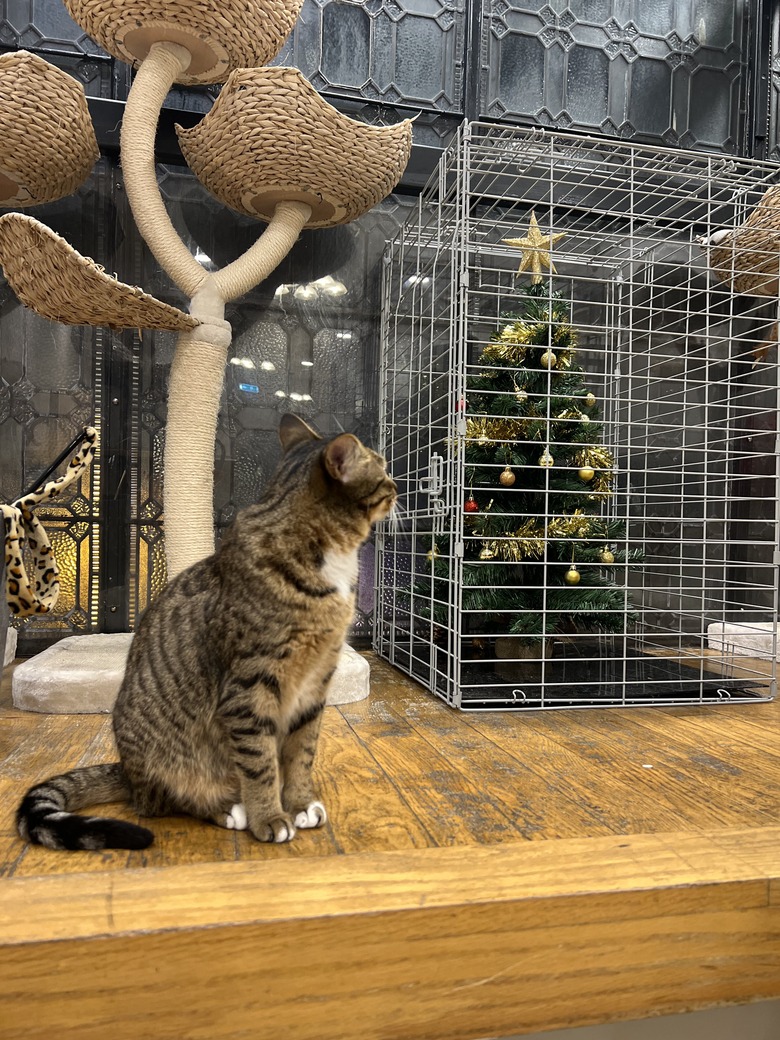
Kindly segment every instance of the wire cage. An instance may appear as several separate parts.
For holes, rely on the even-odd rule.
[[[776,683],[778,576],[778,475],[777,278],[780,271],[780,223],[769,206],[780,168],[772,164],[551,132],[465,123],[420,197],[418,208],[388,248],[383,289],[380,442],[399,487],[401,513],[378,530],[376,651],[450,704],[465,710],[700,704],[771,699]]]

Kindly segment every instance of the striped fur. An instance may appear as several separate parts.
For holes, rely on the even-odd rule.
[[[146,847],[152,840],[151,831],[119,821],[74,815],[78,809],[103,802],[127,800],[143,815],[185,813],[231,828],[247,827],[259,841],[290,841],[297,829],[322,825],[328,816],[313,786],[311,773],[326,693],[353,615],[357,551],[368,536],[372,522],[386,515],[394,504],[397,488],[386,472],[384,460],[348,433],[326,442],[300,420],[288,414],[281,421],[282,461],[261,501],[241,512],[216,554],[177,576],[147,610],[133,641],[113,720],[120,763],[75,770],[31,788],[17,811],[18,829],[24,839],[54,848]]]

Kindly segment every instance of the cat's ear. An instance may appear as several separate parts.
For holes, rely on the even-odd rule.
[[[279,435],[284,453],[288,451],[296,445],[305,441],[323,439],[300,418],[287,412],[281,418],[279,430]]]
[[[337,437],[327,445],[323,454],[325,466],[331,477],[345,484],[349,482],[353,476],[361,454],[361,444],[354,435],[347,433]]]

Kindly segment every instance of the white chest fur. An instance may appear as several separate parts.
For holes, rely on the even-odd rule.
[[[350,600],[357,580],[358,570],[358,558],[357,549],[349,553],[343,553],[329,552],[325,554],[321,571],[323,579],[335,587],[338,593],[346,600]]]

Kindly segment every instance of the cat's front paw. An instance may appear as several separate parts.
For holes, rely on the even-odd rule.
[[[249,828],[258,841],[271,843],[281,843],[291,841],[295,835],[295,827],[289,815],[283,814],[256,823],[252,821]]]
[[[323,826],[327,820],[327,814],[324,805],[318,801],[313,801],[304,808],[297,811],[294,815],[294,823],[296,828],[301,829],[309,829]]]
[[[232,806],[230,811],[226,815],[224,825],[227,829],[243,830],[247,829],[247,817],[246,810],[243,804],[237,803]]]

